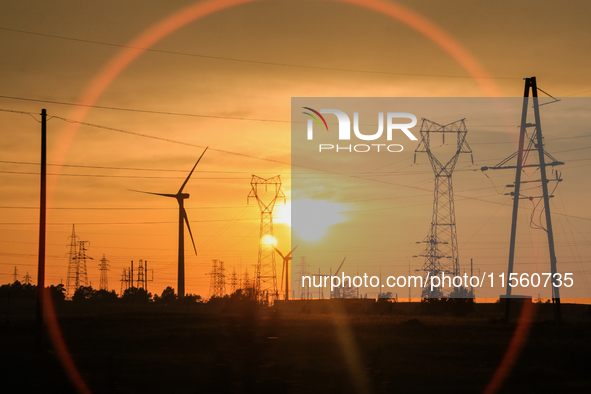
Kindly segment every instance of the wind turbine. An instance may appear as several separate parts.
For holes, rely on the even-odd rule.
[[[283,275],[285,271],[285,284],[286,286],[285,301],[289,300],[289,296],[290,292],[289,287],[289,263],[292,259],[291,255],[293,252],[298,246],[296,246],[286,255],[284,256],[275,246],[274,248],[276,252],[280,255],[283,260],[283,265],[281,282],[283,282]]]
[[[185,287],[184,244],[184,226],[183,221],[186,223],[196,255],[197,253],[194,241],[190,227],[186,211],[184,207],[184,200],[189,198],[191,194],[183,193],[183,190],[190,178],[196,167],[207,150],[207,146],[176,194],[168,194],[148,192],[145,191],[131,190],[132,191],[160,196],[175,198],[179,205],[179,224],[178,229],[179,233],[178,238],[178,297],[183,298],[185,294]]]

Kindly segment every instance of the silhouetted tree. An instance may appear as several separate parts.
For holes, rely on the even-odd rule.
[[[56,303],[63,302],[65,299],[65,286],[62,284],[58,284],[57,286],[51,285],[48,288],[51,299]]]
[[[105,290],[97,290],[93,295],[93,301],[99,302],[102,303],[108,303],[117,302],[119,299],[115,291],[113,290],[109,291]]]
[[[174,303],[177,298],[175,291],[172,287],[169,286],[165,289],[164,289],[161,295],[158,299],[157,301],[166,305]]]
[[[96,295],[96,290],[93,289],[92,286],[79,286],[75,291],[72,297],[72,301],[75,302],[87,302],[92,300],[95,299]]]
[[[21,284],[18,280],[11,284],[7,284],[0,286],[0,295],[3,297],[8,297],[16,299],[35,299],[36,295],[36,286],[29,284]]]
[[[142,288],[131,287],[131,288],[126,289],[122,295],[122,300],[131,302],[136,303],[148,303],[152,295]]]
[[[202,298],[200,295],[190,294],[186,294],[185,297],[189,303],[194,303],[203,302]]]

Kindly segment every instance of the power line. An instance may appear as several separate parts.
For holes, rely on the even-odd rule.
[[[280,120],[256,118],[232,117],[228,116],[185,113],[150,110],[105,106],[93,105],[87,105],[75,103],[47,100],[0,95],[0,98],[15,100],[53,104],[71,106],[86,107],[100,109],[120,111],[129,112],[179,116],[190,117],[197,117],[206,118],[223,119],[247,121],[271,122],[282,123],[290,123],[290,120]],[[7,112],[12,112],[30,114],[32,114],[27,112],[4,110]]]
[[[88,207],[47,207],[47,209],[62,210],[172,210],[177,208],[151,207]],[[244,208],[244,206],[220,206],[216,207],[186,207],[185,209],[191,210],[196,209],[233,209]],[[0,209],[34,209],[38,210],[40,208],[37,206],[0,206]]]
[[[166,224],[179,223],[177,222],[151,221],[144,222],[78,222],[75,224],[84,225],[141,225],[148,224],[146,225],[159,224]],[[246,218],[242,219],[221,219],[199,220],[194,220],[191,222],[198,223],[221,222],[226,222],[234,220],[249,221],[258,220],[258,218]],[[39,225],[35,222],[31,223],[21,222],[0,222],[0,225]],[[47,223],[47,225],[60,226],[71,226],[73,223]]]
[[[100,41],[83,39],[22,30],[0,27],[0,30],[8,31],[51,38],[80,42],[113,47],[135,49],[157,53],[168,54],[201,58],[213,60],[219,60],[255,64],[285,67],[303,68],[330,71],[392,75],[424,77],[455,78],[470,79],[524,79],[521,77],[505,77],[498,76],[478,77],[458,75],[424,74],[408,73],[385,71],[351,69],[295,64],[243,59],[233,58],[218,56],[204,55],[192,53],[151,48],[135,47],[121,44],[109,43]]]
[[[186,170],[164,169],[129,167],[100,166],[83,165],[63,164],[47,164],[47,166],[67,167],[76,168],[104,169],[113,170],[147,171],[164,172],[177,172],[186,173]],[[243,171],[218,171],[196,170],[195,173],[224,173],[247,174],[251,174],[251,172]],[[11,164],[33,165],[37,166],[41,163],[35,162],[13,161],[0,160],[0,163]]]
[[[72,123],[108,130],[141,137],[183,145],[205,149],[206,146],[189,143],[150,135],[136,132],[128,131],[111,127],[83,122],[78,121],[56,116],[52,117],[64,121],[68,123]],[[235,152],[214,148],[209,148],[209,150],[233,155],[243,157],[264,161],[266,161],[284,165],[291,166],[291,163],[288,163],[277,160],[259,157],[241,153]]]
[[[48,173],[45,175],[52,176],[59,176],[82,177],[111,178],[121,178],[144,179],[185,179],[181,177],[153,176],[147,176],[125,175],[116,175],[94,174],[78,174],[64,173]],[[39,175],[39,172],[10,171],[0,170],[0,173],[9,174],[37,175]],[[195,179],[204,179],[215,180],[232,179],[230,180],[243,179],[241,180],[250,179],[247,177],[226,177],[222,178],[218,177],[203,177]]]

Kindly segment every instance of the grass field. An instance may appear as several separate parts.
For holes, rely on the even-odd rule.
[[[499,305],[477,306],[476,311],[465,317],[424,315],[416,305],[380,314],[339,314],[287,313],[270,309],[243,307],[222,312],[202,304],[189,307],[157,305],[80,305],[65,303],[58,307],[58,317],[65,341],[80,373],[93,393],[364,393],[483,392],[503,357],[515,328],[515,322],[502,322]],[[587,318],[588,305],[564,305],[565,323],[558,325],[549,320],[551,305],[539,305],[523,350],[498,393],[591,393],[589,373],[591,345],[591,319]],[[1,363],[3,393],[66,393],[75,392],[52,350],[34,353],[34,325],[31,305],[13,305],[6,324],[2,324],[0,340],[3,355]]]

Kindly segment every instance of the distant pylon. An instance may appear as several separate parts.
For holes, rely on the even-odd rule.
[[[78,241],[78,253],[77,258],[78,264],[79,284],[76,288],[80,286],[88,286],[88,279],[86,259],[93,259],[85,254],[87,250],[86,245],[90,241]]]
[[[278,294],[274,247],[276,243],[274,236],[273,225],[273,209],[278,198],[283,198],[285,204],[285,196],[281,190],[282,183],[279,175],[265,179],[252,174],[251,185],[252,189],[248,196],[248,201],[252,198],[256,199],[261,212],[260,233],[258,251],[258,260],[255,269],[254,288],[258,300],[268,300],[271,301],[278,298]]]
[[[248,271],[248,267],[247,269],[246,267],[245,272],[243,275],[242,285],[242,289],[246,290],[251,288],[251,283]]]
[[[467,131],[464,119],[445,125],[441,125],[423,118],[420,131],[421,140],[415,151],[415,162],[417,153],[427,153],[435,176],[435,181],[432,219],[429,234],[422,242],[426,244],[425,250],[419,255],[425,257],[425,262],[422,268],[425,278],[424,286],[421,297],[436,298],[449,295],[454,290],[450,288],[441,288],[431,291],[431,279],[426,280],[442,273],[449,275],[460,275],[455,214],[452,181],[452,174],[461,153],[473,153],[466,140]],[[431,136],[435,133],[441,134],[444,142],[446,133],[455,136],[456,148],[447,162],[438,160],[431,148]]]
[[[28,272],[27,270],[25,277],[24,275],[24,279],[23,283],[26,285],[30,285],[31,283],[31,277]]]
[[[222,297],[226,294],[225,289],[225,273],[224,262],[219,260],[213,259],[212,269],[210,273],[207,274],[211,276],[210,285],[210,297]]]
[[[13,283],[18,281],[18,271],[16,266],[15,265],[14,272],[12,275],[13,277]]]
[[[103,257],[100,261],[99,267],[100,271],[100,279],[99,290],[103,290],[108,291],[108,277],[107,273],[109,269],[110,264],[108,264],[108,259],[107,261],[104,254]]]
[[[129,269],[125,268],[123,268],[121,279],[121,288],[120,293],[122,296],[125,291],[126,290],[130,288],[130,276]]]
[[[142,259],[140,259],[139,262],[137,272],[137,282],[136,287],[144,289],[146,284],[145,279],[144,264]]]
[[[304,276],[309,276],[310,274],[309,269],[309,265],[306,261],[306,257],[302,255],[301,259],[301,263],[297,264],[298,269],[299,267],[298,274],[301,279]],[[304,286],[306,287],[300,287],[300,298],[303,299],[309,299],[310,297],[310,290],[308,286]]]
[[[66,282],[66,299],[71,299],[75,291],[79,285],[79,274],[77,256],[77,237],[75,233],[75,225],[73,225],[72,230],[72,234],[70,237],[70,249],[68,255],[68,270]]]
[[[238,290],[239,286],[239,278],[237,273],[236,272],[236,268],[234,267],[231,274],[230,273],[229,277],[230,295],[234,293]]]

